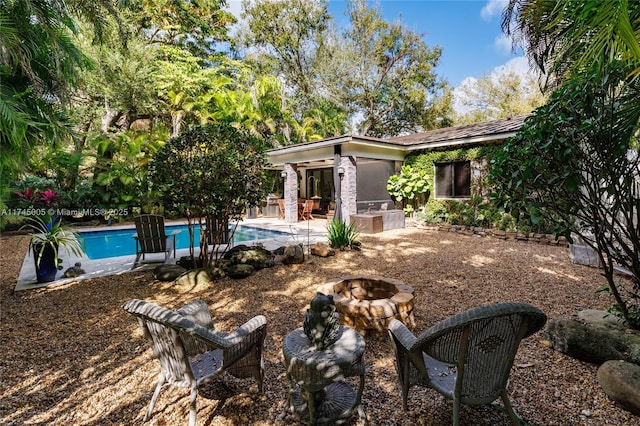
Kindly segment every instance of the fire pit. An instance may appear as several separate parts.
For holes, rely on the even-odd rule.
[[[330,280],[318,288],[318,291],[327,295],[332,294],[334,302],[342,324],[353,328],[364,335],[375,333],[385,332],[392,319],[398,319],[410,327],[414,326],[413,310],[414,306],[414,289],[398,280],[374,276],[347,276]]]

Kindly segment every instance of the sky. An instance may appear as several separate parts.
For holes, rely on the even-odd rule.
[[[445,78],[452,87],[456,87],[467,77],[479,78],[489,73],[496,68],[516,58],[509,66],[521,67],[527,64],[521,52],[517,55],[511,52],[511,42],[503,36],[501,28],[501,14],[506,2],[505,0],[379,0],[379,7],[386,20],[393,22],[399,20],[411,30],[422,35],[425,43],[429,46],[439,45],[443,50],[440,62],[437,68],[438,74]],[[344,14],[346,2],[339,0],[329,0],[329,11],[339,23],[348,21]]]
[[[449,82],[452,87],[457,87],[468,77],[479,78],[491,73],[496,68],[505,66],[518,72],[526,72],[528,68],[527,62],[521,52],[514,54],[511,49],[511,43],[503,34],[501,28],[501,14],[507,0],[378,0],[379,7],[385,19],[391,22],[399,20],[411,30],[421,35],[428,46],[440,46],[443,50],[437,73]],[[345,15],[346,2],[342,0],[329,0],[329,11],[339,25],[347,25],[348,19]],[[241,0],[228,0],[229,11],[239,16],[241,5]]]

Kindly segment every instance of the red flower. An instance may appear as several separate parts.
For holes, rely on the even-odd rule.
[[[51,206],[56,204],[59,198],[57,193],[51,189],[47,189],[46,191],[40,191],[38,194],[38,198],[41,203],[46,207],[51,207]]]
[[[35,208],[44,207],[48,208],[56,206],[60,198],[60,194],[53,190],[49,189],[42,191],[37,192],[33,189],[29,188],[22,192],[15,192],[15,195],[19,197],[22,202],[23,202],[31,208]]]
[[[22,201],[29,202],[31,202],[30,203],[34,201],[35,191],[34,189],[29,188],[24,191],[24,193],[20,192],[16,192],[15,194],[19,197],[20,197]]]

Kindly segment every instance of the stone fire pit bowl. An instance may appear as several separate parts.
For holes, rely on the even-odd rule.
[[[398,280],[376,276],[345,276],[330,280],[318,288],[319,292],[327,295],[331,294],[339,314],[341,324],[354,328],[363,335],[382,333],[386,332],[388,324],[394,319],[398,319],[410,328],[415,326],[413,311],[414,305],[414,289]]]

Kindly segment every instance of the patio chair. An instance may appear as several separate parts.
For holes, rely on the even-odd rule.
[[[196,426],[196,400],[198,393],[198,387],[225,372],[240,378],[253,377],[257,383],[258,391],[262,393],[264,372],[262,355],[266,329],[266,320],[264,316],[255,316],[230,335],[215,329],[206,302],[199,300],[191,303],[175,312],[145,301],[133,299],[123,304],[123,309],[136,316],[145,336],[148,340],[161,367],[157,385],[143,421],[147,421],[152,414],[154,405],[163,386],[172,385],[190,388],[190,401],[189,426]]]
[[[312,212],[314,201],[312,200],[305,200],[302,205],[302,209],[300,210],[299,219],[304,220],[313,220]]]
[[[504,407],[514,425],[520,424],[520,420],[509,402],[506,388],[514,358],[521,340],[541,329],[546,321],[546,315],[538,309],[527,304],[508,302],[476,307],[448,318],[432,327],[416,338],[400,321],[394,320],[388,325],[389,333],[395,350],[397,371],[402,391],[403,407],[407,411],[407,398],[409,390],[414,384],[432,388],[453,401],[453,425],[459,425],[461,404],[482,405],[491,403],[501,396]]]
[[[180,233],[180,230],[173,231],[167,235],[165,231],[164,217],[159,215],[150,215],[141,215],[134,218],[136,229],[136,233],[133,237],[136,242],[136,257],[132,269],[136,267],[140,263],[140,257],[144,262],[146,254],[161,253],[165,254],[164,262],[166,262],[172,250],[175,259],[176,235]]]

